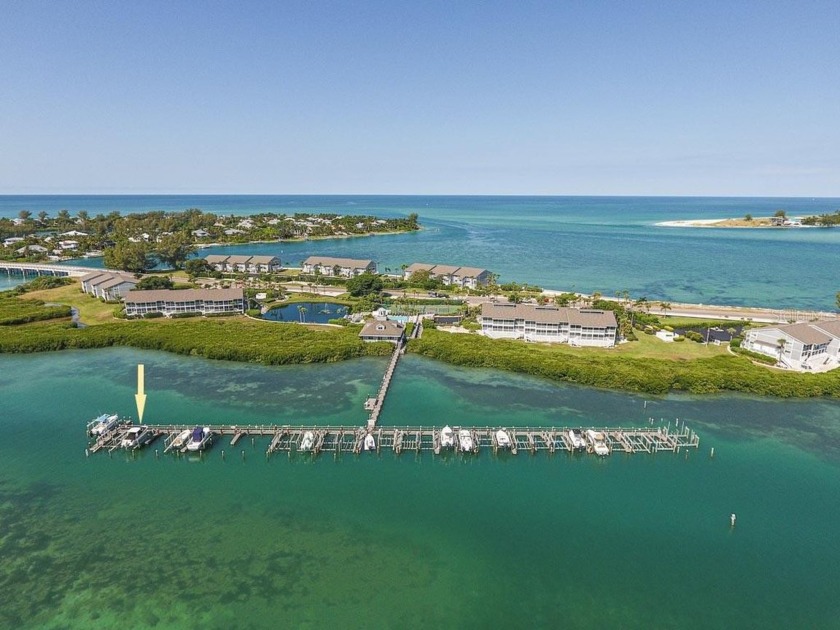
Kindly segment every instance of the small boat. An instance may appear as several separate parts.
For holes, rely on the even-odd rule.
[[[310,451],[313,447],[315,439],[314,431],[306,431],[304,434],[299,447],[299,451]]]
[[[193,452],[203,451],[212,441],[212,433],[208,427],[204,427],[196,426],[192,431],[189,440],[186,445],[186,450]]]
[[[454,433],[451,427],[447,425],[441,430],[440,435],[440,444],[441,448],[450,448],[454,447],[455,442],[455,438]]]
[[[364,450],[369,451],[376,450],[376,444],[375,439],[372,434],[368,433],[364,439]]]
[[[473,450],[473,440],[470,431],[465,429],[461,429],[458,434],[458,439],[461,452],[469,452]]]
[[[111,415],[107,414],[103,414],[89,422],[87,426],[89,435],[92,437],[99,437],[108,433],[116,427],[119,423],[119,416],[116,414]]]
[[[586,431],[587,438],[594,453],[600,456],[606,456],[610,454],[610,450],[605,441],[605,436],[602,432],[598,432],[590,429]]]
[[[142,426],[136,426],[130,428],[123,438],[121,442],[120,446],[128,450],[132,450],[137,449],[149,443],[154,439],[155,435],[149,428]]]
[[[509,435],[505,429],[499,429],[496,433],[496,442],[500,448],[510,448],[512,443]]]
[[[570,429],[567,433],[568,437],[573,449],[579,451],[583,451],[586,447],[586,443],[580,430]]]
[[[192,432],[191,430],[187,429],[179,433],[173,440],[171,446],[175,449],[180,449],[187,445],[189,439]]]

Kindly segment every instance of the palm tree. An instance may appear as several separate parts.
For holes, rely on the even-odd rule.
[[[779,362],[781,363],[784,352],[787,342],[786,338],[779,338],[777,341],[779,353]]]
[[[659,302],[659,306],[661,310],[664,314],[666,317],[669,310],[672,310],[671,304],[667,302]]]

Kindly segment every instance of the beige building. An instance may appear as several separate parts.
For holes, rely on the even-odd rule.
[[[119,299],[134,288],[139,281],[131,275],[118,272],[96,271],[83,275],[80,279],[83,292],[108,301],[115,301]]]
[[[383,341],[387,341],[395,343],[400,343],[404,338],[405,334],[405,330],[403,325],[397,322],[385,320],[371,320],[366,323],[359,335],[365,342]]]
[[[413,263],[407,267],[404,273],[404,279],[408,280],[417,271],[428,271],[431,278],[440,279],[446,286],[455,286],[463,288],[474,289],[488,284],[492,277],[492,273],[486,269],[470,267],[462,267],[447,265],[420,263]]]
[[[789,368],[801,371],[825,371],[836,368],[840,363],[840,319],[764,327],[746,331],[741,347],[745,349],[772,357]]]
[[[281,270],[281,262],[279,258],[275,256],[253,256],[231,255],[209,255],[205,257],[205,262],[216,270],[227,273],[245,273],[251,275],[276,272]]]
[[[527,341],[562,343],[579,346],[612,347],[617,341],[618,327],[614,312],[608,311],[522,304],[494,304],[484,303],[482,307],[481,322],[483,335],[493,338],[523,339]]]
[[[305,274],[320,274],[326,276],[335,276],[352,277],[360,275],[367,272],[372,273],[376,273],[376,266],[373,260],[368,260],[315,256],[310,256],[303,262],[302,271]]]
[[[240,288],[233,289],[202,289],[131,291],[124,298],[126,313],[127,317],[135,317],[142,316],[148,313],[160,313],[167,317],[180,313],[200,313],[204,315],[216,313],[243,313],[245,309],[244,291]]]

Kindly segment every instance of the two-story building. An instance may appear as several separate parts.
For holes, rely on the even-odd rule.
[[[138,282],[133,276],[119,272],[97,271],[83,275],[80,279],[83,292],[108,301],[114,301],[118,300],[127,293],[135,288]]]
[[[370,260],[317,256],[310,256],[302,263],[302,272],[305,274],[317,274],[328,276],[353,277],[366,273],[376,273],[376,265],[374,261]]]
[[[461,267],[449,265],[421,263],[414,263],[405,268],[404,279],[408,280],[417,271],[428,271],[431,278],[440,280],[444,285],[473,289],[487,285],[492,277],[492,273],[486,269],[471,267]]]
[[[180,313],[200,313],[204,315],[218,313],[243,313],[245,309],[244,291],[240,288],[230,289],[201,289],[130,291],[124,297],[125,308],[127,317],[139,317],[151,313],[159,313],[168,317]]]
[[[207,255],[205,260],[209,266],[218,271],[229,273],[243,273],[251,275],[255,275],[263,273],[273,273],[281,270],[281,262],[279,258],[275,256],[214,255]]]
[[[791,369],[810,371],[822,371],[836,367],[840,364],[840,319],[762,327],[746,331],[740,347],[775,358],[782,364]]]
[[[482,307],[481,322],[483,335],[493,338],[508,338],[539,342],[567,343],[578,346],[612,347],[617,341],[618,327],[614,312],[608,311],[522,304],[496,304],[484,303]]]

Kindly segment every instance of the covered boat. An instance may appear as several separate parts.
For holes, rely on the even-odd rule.
[[[455,443],[455,438],[454,433],[451,427],[447,425],[441,430],[440,435],[440,446],[443,448],[452,448]]]
[[[461,452],[468,452],[473,450],[473,440],[470,431],[465,429],[461,429],[458,434],[458,439]]]
[[[364,450],[368,451],[372,450],[376,450],[376,444],[374,436],[369,432],[364,439]]]
[[[180,449],[186,446],[192,433],[192,430],[186,429],[181,432],[173,439],[172,443],[172,447],[176,449]]]
[[[155,435],[149,428],[142,426],[136,426],[130,428],[123,438],[120,444],[121,447],[130,450],[137,449],[147,444],[153,440]]]
[[[303,436],[299,448],[300,451],[308,451],[312,449],[314,444],[315,436],[313,431],[306,431]]]
[[[193,452],[203,451],[211,442],[212,438],[212,433],[208,427],[195,426],[193,430],[186,446],[187,450]]]
[[[503,428],[496,431],[496,442],[500,448],[510,448],[512,444],[510,436],[506,430]]]
[[[116,414],[102,414],[87,424],[88,434],[92,437],[100,437],[112,431],[119,423],[119,416]]]

